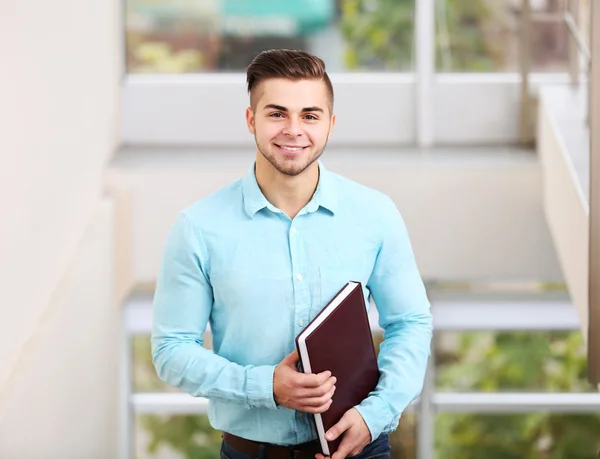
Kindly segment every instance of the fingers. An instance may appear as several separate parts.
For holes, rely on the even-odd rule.
[[[332,376],[330,371],[325,371],[318,374],[307,374],[300,372],[296,368],[299,356],[296,349],[283,358],[280,364],[275,367],[273,379],[273,394],[276,403],[285,407],[301,411],[312,413],[322,413],[328,410],[331,405],[331,398],[335,390],[336,378]]]
[[[331,400],[330,400],[323,405],[317,407],[313,407],[307,406],[304,405],[298,408],[299,410],[307,413],[316,414],[320,414],[326,412],[330,407],[333,401]]]
[[[322,395],[314,397],[309,398],[305,398],[303,401],[306,406],[313,407],[319,407],[330,401],[336,390],[336,386],[332,385],[330,389]],[[319,392],[323,392],[320,390],[319,388]]]
[[[303,387],[299,388],[298,392],[298,396],[306,399],[313,398],[319,398],[329,393],[334,386],[337,381],[336,377],[332,377],[321,385],[317,387],[313,388],[307,388]]]
[[[348,447],[344,448],[343,449],[341,444],[340,447],[332,456],[331,459],[343,459],[347,457],[345,456],[348,456],[350,452],[348,449]]]
[[[310,388],[317,388],[321,386],[327,382],[332,376],[330,371],[325,371],[318,374],[305,374],[299,373],[297,380],[298,385],[303,387]]]
[[[332,385],[331,389],[322,395],[318,397],[306,398],[301,397],[297,400],[299,404],[298,409],[302,411],[315,414],[318,413],[322,413],[328,410],[333,402],[332,398],[335,392],[336,387]],[[321,393],[323,391],[318,391]]]
[[[333,426],[326,434],[326,438],[328,441],[332,441],[336,439],[344,432],[351,427],[352,423],[347,411],[342,417],[338,423]],[[344,442],[341,443],[340,448],[342,447]]]
[[[317,387],[308,389],[302,388],[296,393],[294,398],[297,400],[299,410],[315,414],[318,413],[322,413],[328,410],[332,403],[332,398],[336,389],[335,382],[338,380],[334,377],[330,377],[325,383]]]
[[[347,456],[352,454],[350,453],[355,450],[357,446],[355,443],[355,439],[348,438],[344,438],[340,444],[337,450],[331,457],[331,459],[343,459]]]

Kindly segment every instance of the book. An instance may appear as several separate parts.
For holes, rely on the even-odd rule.
[[[328,370],[337,378],[336,387],[331,406],[325,413],[312,414],[323,454],[330,457],[338,448],[344,434],[333,441],[325,440],[325,433],[340,420],[346,411],[359,404],[375,389],[379,379],[379,372],[376,353],[368,317],[367,307],[360,282],[348,282],[305,328],[296,338],[296,345],[299,355],[301,371],[308,374],[316,374]]]

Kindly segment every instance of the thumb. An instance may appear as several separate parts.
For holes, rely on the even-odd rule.
[[[282,362],[283,364],[291,367],[295,367],[297,364],[299,360],[299,355],[296,349],[294,349],[291,353],[286,356]]]
[[[326,434],[326,438],[328,441],[332,441],[338,438],[340,435],[351,427],[351,423],[349,415],[347,411],[338,422],[334,426],[330,428]]]

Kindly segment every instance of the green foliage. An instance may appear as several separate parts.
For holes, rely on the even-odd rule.
[[[137,418],[140,429],[150,436],[146,452],[143,457],[153,456],[161,447],[178,452],[184,459],[220,459],[221,433],[212,428],[206,415],[176,415],[170,416],[142,415]],[[134,366],[133,383],[135,392],[177,392],[178,390],[171,387],[159,380],[153,367],[149,340],[147,336],[136,336],[133,341],[132,346]],[[210,345],[211,340],[207,338],[207,344]]]
[[[465,333],[456,335],[456,344],[439,346],[436,352],[438,390],[465,391],[546,391],[578,392],[595,390],[586,382],[586,363],[584,343],[580,333],[540,333],[517,332],[513,333]],[[600,415],[552,415],[545,413],[532,413],[521,415],[491,415],[444,413],[436,416],[436,455],[441,459],[451,458],[472,459],[580,459],[592,457],[600,447]],[[176,451],[185,459],[218,459],[221,440],[220,433],[212,429],[206,416],[139,416],[139,426],[151,437],[146,451],[151,455],[163,447]],[[135,391],[173,390],[159,381],[152,367],[148,337],[139,337],[134,341]],[[395,459],[415,457],[414,432],[415,418],[409,414],[401,418],[399,429],[391,436]],[[377,351],[383,337],[377,333],[373,338]]]
[[[180,453],[185,459],[220,459],[221,433],[212,428],[206,416],[140,416],[139,421],[145,430],[151,433],[152,438],[148,448],[148,453],[155,454],[160,446],[167,446]]]
[[[346,42],[345,61],[347,68],[351,70],[372,67],[393,70],[401,70],[411,67],[412,59],[414,0],[341,0],[341,7],[340,30]]]
[[[516,332],[512,333],[465,333],[460,335],[458,347],[452,352],[439,354],[438,378],[438,389],[457,391],[519,391],[576,392],[595,390],[586,382],[586,361],[583,340],[580,333],[542,333]],[[522,415],[491,415],[444,413],[436,417],[436,453],[439,458],[458,457],[465,459],[478,459],[482,457],[493,459],[575,459],[592,457],[600,448],[600,415],[553,415],[546,413],[534,413]]]
[[[389,70],[407,70],[413,67],[414,22],[415,0],[341,0],[340,30],[346,42],[345,62],[349,70],[358,70],[366,68],[379,68]],[[436,37],[437,62],[441,71],[486,71],[497,70],[503,66],[506,59],[505,43],[497,39],[499,30],[504,33],[506,28],[499,13],[492,8],[487,0],[444,0],[437,2]]]
[[[459,0],[445,0],[445,5],[443,17],[438,17],[436,44],[438,68],[445,71],[489,71],[498,70],[499,64],[495,59],[501,59],[499,52],[495,47],[495,42],[486,38],[485,32],[495,19],[493,15],[488,2],[484,0],[478,0],[466,2]],[[444,53],[450,54],[450,59],[444,59]]]

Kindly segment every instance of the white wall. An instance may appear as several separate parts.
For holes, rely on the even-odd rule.
[[[248,103],[243,72],[223,75],[215,74],[193,75],[131,75],[124,82],[123,115],[123,139],[127,145],[173,145],[222,146],[228,148],[253,147],[243,116],[232,117],[232,113],[243,114]],[[433,115],[431,121],[435,145],[493,145],[516,144],[519,140],[519,132],[521,105],[521,83],[519,74],[438,74],[433,78],[432,93]],[[337,117],[335,133],[328,145],[343,147],[356,145],[394,147],[401,145],[414,145],[416,141],[416,114],[415,77],[409,73],[343,73],[330,75],[335,88]],[[529,89],[532,95],[536,94],[540,86],[550,81],[568,81],[568,75],[532,75]],[[219,110],[206,110],[206,106],[214,106]]]
[[[90,379],[84,372],[99,374],[93,367],[77,368],[76,363],[89,348],[84,345],[66,353],[66,342],[59,346],[60,334],[70,331],[76,336],[84,337],[83,331],[91,328],[84,322],[98,317],[100,307],[109,307],[105,295],[97,296],[100,282],[105,289],[106,274],[98,250],[86,257],[82,269],[93,267],[98,271],[87,272],[90,299],[80,291],[64,307],[70,314],[77,312],[71,321],[53,325],[45,319],[54,303],[50,300],[84,238],[84,232],[96,211],[101,194],[104,168],[117,143],[119,82],[121,61],[120,1],[116,0],[54,0],[50,2],[21,0],[3,3],[0,9],[0,55],[2,59],[0,79],[0,206],[2,210],[0,230],[0,283],[2,294],[0,305],[0,417],[6,416],[3,425],[12,427],[1,439],[7,442],[12,436],[36,442],[35,434],[46,435],[43,424],[64,433],[69,425],[75,433],[83,433],[73,416],[76,408],[81,416],[99,416],[75,399],[72,406],[44,405],[38,431],[32,431],[37,414],[21,404],[30,396],[34,400],[62,400],[65,393],[77,394]],[[14,393],[15,368],[21,368],[24,358],[32,366],[25,369],[24,392]],[[101,392],[107,380],[101,378],[85,388],[90,397],[101,397],[92,407],[105,399]],[[22,347],[41,331],[45,337],[34,349]],[[87,435],[73,441],[73,447],[94,439],[99,432],[86,431]],[[54,375],[43,370],[69,371],[68,375]],[[95,332],[97,339],[108,330],[101,325]],[[6,443],[0,443],[0,457],[24,457],[2,454]],[[68,329],[77,325],[82,327],[80,331]],[[53,363],[51,359],[70,359]]]
[[[27,459],[76,459],[80,458],[103,459],[116,457],[117,377],[119,342],[119,311],[114,301],[113,268],[113,205],[106,199],[96,206],[96,211],[74,259],[65,273],[52,300],[45,310],[38,330],[29,339],[9,382],[3,390],[11,396],[5,401],[3,415],[0,419],[0,457]]]
[[[544,211],[570,295],[578,313],[583,335],[587,338],[588,329],[589,239],[589,161],[589,133],[585,120],[586,94],[573,91],[570,87],[547,87],[542,93],[538,123],[538,150],[543,172],[543,193]]]
[[[535,153],[504,149],[447,150],[429,154],[397,150],[334,150],[324,154],[323,161],[329,169],[390,194],[404,215],[423,276],[429,279],[487,279],[552,280],[561,279],[561,273],[543,215],[540,168]],[[235,179],[246,172],[253,158],[253,153],[216,150],[212,152],[131,151],[117,155],[111,169],[110,182],[126,184],[132,188],[133,225],[135,234],[133,261],[135,279],[139,282],[154,282],[166,235],[178,211],[187,205]]]

